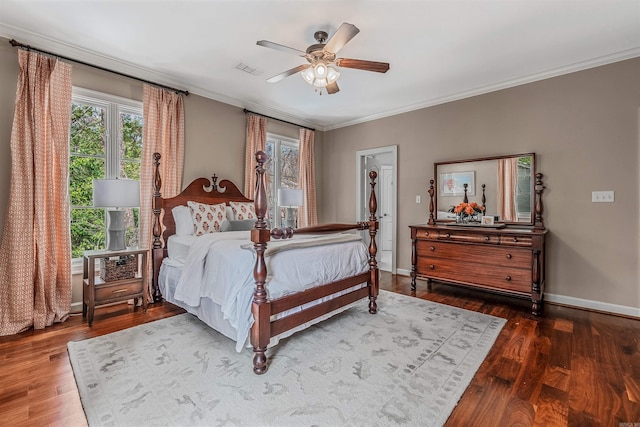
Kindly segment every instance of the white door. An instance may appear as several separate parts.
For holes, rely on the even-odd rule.
[[[396,187],[397,175],[397,145],[356,151],[356,185],[358,197],[356,197],[356,215],[357,221],[367,221],[369,216],[368,205],[370,190],[368,174],[370,170],[376,170],[378,174],[375,190],[377,198],[377,214],[379,221],[379,229],[376,240],[378,248],[377,258],[379,270],[396,273],[397,222],[397,191]]]
[[[380,211],[381,216],[380,220],[381,234],[381,251],[392,251],[393,233],[393,206],[392,202],[393,188],[393,170],[392,166],[383,165],[380,169],[381,176],[380,181],[381,210]]]

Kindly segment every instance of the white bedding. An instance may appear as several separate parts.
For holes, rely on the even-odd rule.
[[[211,233],[201,237],[183,236],[172,236],[168,242],[169,258],[164,261],[161,270],[160,285],[166,298],[200,317],[208,324],[236,341],[236,350],[240,351],[247,341],[252,323],[251,304],[255,285],[253,274],[256,253],[247,248],[251,231],[234,231],[222,233]],[[266,288],[270,299],[276,298],[368,271],[368,250],[362,239],[343,243],[299,248],[278,252],[265,258],[268,274]],[[293,240],[299,242],[309,239],[322,239],[322,236],[295,236]],[[220,314],[199,314],[210,310],[212,305]],[[170,292],[174,282],[178,278],[175,290]],[[187,256],[183,257],[187,246]]]

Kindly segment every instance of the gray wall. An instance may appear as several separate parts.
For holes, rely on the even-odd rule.
[[[409,225],[425,223],[428,217],[428,181],[433,179],[433,162],[535,151],[538,171],[545,174],[544,212],[545,224],[549,230],[547,252],[547,293],[629,307],[640,307],[639,252],[639,202],[640,196],[639,160],[640,58],[629,60],[374,121],[324,132],[323,184],[321,221],[353,221],[356,176],[352,168],[357,150],[398,144],[398,269],[411,270]],[[615,203],[591,203],[592,190],[615,190]],[[423,204],[415,204],[415,195],[422,195]]]
[[[319,217],[320,222],[353,221],[355,209],[355,154],[357,150],[398,144],[398,269],[410,270],[410,242],[408,224],[426,223],[428,212],[427,182],[433,177],[433,162],[536,151],[538,170],[545,174],[545,222],[549,230],[547,291],[554,294],[630,307],[640,307],[639,253],[640,221],[639,125],[640,121],[640,57],[584,71],[327,132],[316,132],[316,165]],[[186,140],[184,186],[196,177],[216,175],[233,180],[243,189],[245,122],[241,108],[192,95],[185,98]],[[0,224],[4,224],[10,181],[10,137],[18,73],[17,50],[0,37]],[[73,65],[73,85],[142,100],[142,83],[80,65]],[[285,136],[298,137],[297,128],[270,120],[267,130]],[[615,203],[591,203],[592,190],[615,190]],[[415,195],[422,195],[423,204],[415,204]],[[80,300],[77,289],[73,301]]]

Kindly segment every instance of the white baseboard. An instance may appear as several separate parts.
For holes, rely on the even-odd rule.
[[[625,306],[573,297],[555,294],[545,293],[544,296],[544,301],[561,305],[604,312],[640,318],[640,308]],[[410,276],[410,270],[402,269],[397,269],[397,275]]]
[[[402,269],[398,268],[397,267],[396,272],[397,275],[410,276],[410,270]]]
[[[611,313],[640,318],[640,308],[631,307],[591,300],[555,294],[545,293],[544,296],[544,300],[548,302],[569,306]]]
[[[83,305],[82,301],[78,302],[75,302],[71,304],[71,308],[70,311],[71,313],[75,313],[82,312]]]

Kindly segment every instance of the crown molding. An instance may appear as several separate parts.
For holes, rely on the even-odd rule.
[[[199,87],[185,87],[184,82],[180,82],[164,74],[104,55],[63,43],[41,35],[8,25],[0,23],[0,36],[9,39],[13,38],[22,43],[44,50],[54,52],[60,55],[105,68],[164,85],[183,89],[193,94],[241,108],[246,108],[259,113],[272,116],[283,120],[295,122],[305,126],[312,127],[320,131],[328,131],[376,120],[484,94],[588,69],[633,58],[640,56],[640,48],[634,48],[544,71],[507,80],[442,97],[430,99],[419,103],[331,125],[323,125],[262,105],[231,97]]]
[[[634,58],[640,56],[640,48],[634,48],[595,58],[585,61],[577,62],[569,65],[499,82],[489,85],[461,92],[445,97],[435,98],[419,103],[378,114],[366,116],[358,119],[340,123],[324,127],[326,131],[354,125],[413,111],[446,103],[493,92],[543,80],[625,60]]]

